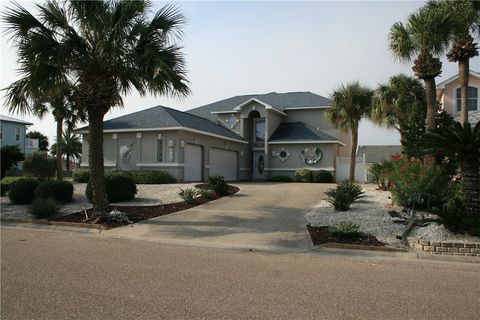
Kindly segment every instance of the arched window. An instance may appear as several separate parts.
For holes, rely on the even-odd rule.
[[[476,111],[478,108],[478,88],[469,86],[468,89],[468,110],[471,111]],[[461,111],[461,88],[457,88],[456,91],[457,111]]]

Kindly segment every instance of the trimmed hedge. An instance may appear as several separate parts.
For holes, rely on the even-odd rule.
[[[292,182],[294,181],[291,177],[283,175],[279,175],[277,176],[273,176],[268,179],[267,180],[267,181],[272,182]]]
[[[172,175],[165,171],[151,170],[131,170],[125,172],[131,176],[136,184],[168,184],[176,182]]]
[[[35,190],[38,185],[38,181],[33,179],[21,179],[14,182],[10,185],[8,195],[10,200],[12,204],[28,204],[32,202],[35,196]]]
[[[313,182],[313,176],[312,171],[308,169],[303,168],[295,171],[295,181],[298,182],[307,182],[305,183]]]
[[[45,200],[51,198],[56,201],[60,203],[70,202],[72,201],[74,188],[72,183],[67,181],[49,180],[51,181],[44,181],[40,183],[37,187],[35,191],[35,197]]]
[[[320,171],[314,173],[314,181],[317,183],[333,183],[333,181],[334,179],[332,174],[328,171],[324,170],[320,170]]]
[[[137,192],[136,184],[131,176],[123,172],[119,171],[111,171],[105,173],[105,178],[107,199],[109,203],[115,202],[119,202],[133,200]],[[91,182],[88,182],[85,193],[89,201],[92,202],[92,191]]]
[[[90,173],[88,169],[74,169],[72,173],[72,177],[74,182],[83,183],[88,183],[90,179]]]

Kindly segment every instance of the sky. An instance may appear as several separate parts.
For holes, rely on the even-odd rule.
[[[405,20],[408,15],[422,6],[423,2],[407,1],[342,2],[336,1],[288,2],[219,2],[175,2],[187,18],[182,41],[192,93],[182,100],[166,97],[156,97],[149,95],[142,97],[135,93],[124,97],[124,108],[113,108],[104,118],[109,119],[158,105],[162,105],[181,110],[186,110],[237,95],[256,93],[308,91],[327,97],[340,85],[356,80],[372,88],[387,81],[392,76],[402,72],[412,76],[411,64],[397,61],[388,49],[388,32],[393,23]],[[0,53],[1,72],[0,88],[4,88],[17,79],[16,50],[12,46],[4,32],[5,25],[1,24]],[[362,121],[359,131],[359,145],[388,144],[399,144],[399,135],[393,130],[378,127],[366,121]],[[55,133],[55,126],[51,114],[42,119],[31,116],[10,115],[4,106],[3,90],[0,100],[2,114],[25,119],[34,123],[29,130],[37,130],[47,135],[53,144]],[[437,83],[456,74],[458,66],[442,58],[443,72]],[[18,1],[23,6],[34,13],[34,1]],[[471,70],[480,71],[480,59],[471,60]],[[0,9],[2,13],[12,2],[1,0]],[[158,10],[166,2],[153,2],[153,11]]]

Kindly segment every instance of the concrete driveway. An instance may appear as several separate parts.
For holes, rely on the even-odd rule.
[[[106,235],[137,239],[143,239],[171,243],[226,248],[245,248],[274,250],[279,249],[296,249],[307,250],[312,247],[303,217],[305,213],[319,202],[328,188],[333,185],[326,184],[268,183],[252,182],[234,184],[241,188],[238,193],[191,209],[137,223],[133,225],[106,231]]]

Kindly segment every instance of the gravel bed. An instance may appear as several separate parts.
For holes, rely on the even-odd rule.
[[[351,210],[346,212],[334,211],[333,206],[325,200],[322,200],[315,208],[305,215],[306,223],[315,226],[330,226],[343,221],[349,221],[358,224],[362,232],[376,236],[379,240],[386,243],[392,247],[404,247],[400,240],[396,239],[396,235],[401,235],[406,228],[405,225],[393,222],[393,218],[387,212],[392,210],[401,211],[402,208],[393,206],[390,196],[390,192],[376,190],[376,185],[362,185],[365,192],[365,199],[352,205]],[[455,234],[446,229],[443,225],[436,223],[430,223],[424,227],[415,227],[408,237],[419,237],[427,240],[442,241],[459,241],[480,242],[480,238],[467,235]]]
[[[112,203],[124,206],[135,206],[165,204],[181,202],[182,200],[178,193],[179,189],[193,188],[197,184],[193,183],[188,184],[169,184],[147,185],[137,185],[137,194],[134,200],[125,202]],[[74,193],[72,202],[62,206],[59,213],[66,214],[76,212],[85,209],[91,208],[93,206],[88,201],[85,195],[86,183],[74,183]],[[0,202],[1,206],[0,210],[0,214],[2,218],[6,217],[11,218],[34,218],[28,211],[29,205],[12,205],[8,197],[1,197]]]

